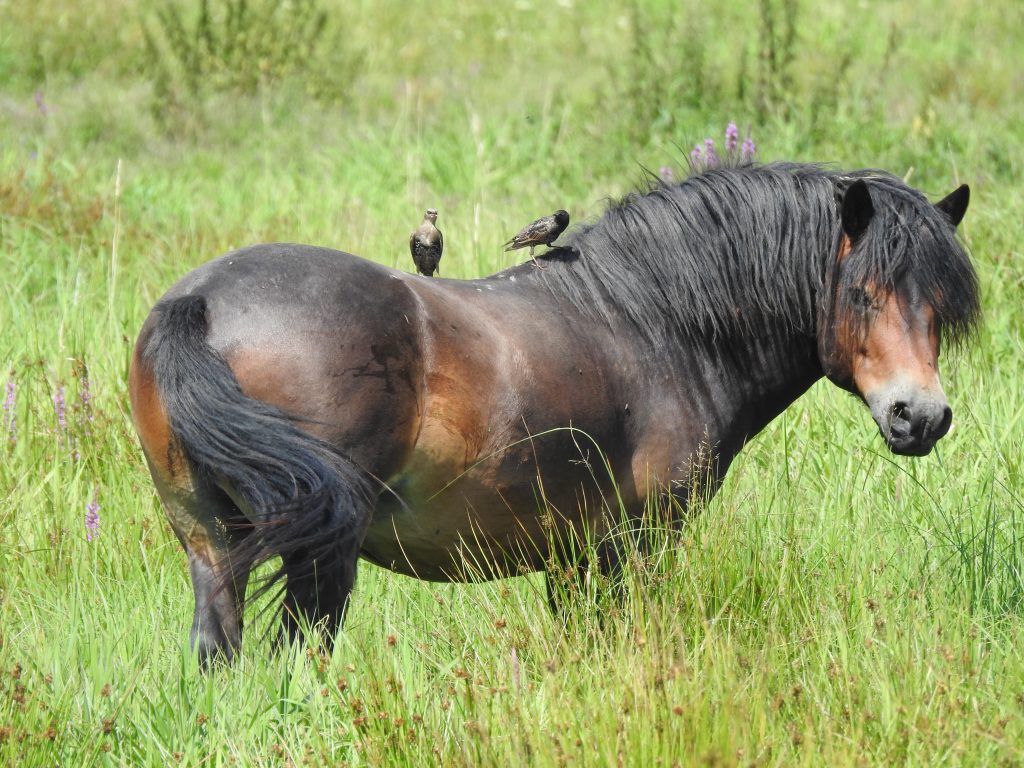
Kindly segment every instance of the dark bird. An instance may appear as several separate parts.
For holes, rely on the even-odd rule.
[[[411,233],[409,242],[411,254],[419,274],[431,276],[439,269],[439,263],[443,250],[443,236],[440,230],[436,227],[437,209],[431,208],[426,210],[422,225]]]
[[[550,247],[566,228],[569,223],[570,217],[568,212],[564,210],[557,210],[554,214],[538,219],[523,229],[505,244],[505,252],[529,246],[530,250],[530,255],[539,268],[540,267],[534,255],[534,248],[538,245],[546,245]]]

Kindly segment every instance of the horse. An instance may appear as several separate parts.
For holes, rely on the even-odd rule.
[[[130,364],[129,387],[134,425],[166,515],[188,558],[196,603],[190,639],[201,660],[232,659],[240,649],[248,581],[254,566],[281,558],[268,580],[281,594],[281,634],[287,640],[308,625],[320,628],[328,640],[339,630],[360,558],[400,573],[435,582],[495,578],[546,569],[561,541],[582,535],[601,542],[597,566],[612,573],[622,546],[610,535],[609,498],[630,516],[642,516],[645,500],[663,493],[683,511],[698,487],[716,489],[740,449],[822,376],[864,401],[891,452],[922,457],[947,433],[953,416],[938,375],[940,343],[963,344],[979,320],[979,288],[975,271],[955,232],[970,202],[966,184],[935,204],[896,177],[875,169],[847,172],[811,164],[751,164],[707,169],[673,185],[652,180],[539,258],[477,280],[433,279],[398,271],[347,253],[299,244],[260,244],[228,253],[186,274],[157,302],[141,328]],[[600,451],[607,473],[594,472],[590,450]]]

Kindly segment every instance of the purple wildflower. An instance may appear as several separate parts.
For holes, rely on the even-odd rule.
[[[705,145],[705,161],[708,168],[712,168],[716,166],[718,161],[714,146],[714,141],[710,138],[706,138],[704,143]]]
[[[690,163],[696,168],[701,166],[703,157],[700,145],[696,145],[690,152]]]
[[[42,90],[37,88],[34,95],[34,101],[40,113],[45,117],[48,113],[48,108],[45,102]]]
[[[741,157],[743,162],[748,162],[752,161],[756,152],[755,144],[751,137],[748,136],[743,143],[741,151]]]
[[[9,380],[6,385],[6,396],[2,406],[4,414],[3,419],[5,428],[8,434],[9,442],[14,445],[17,442],[15,386],[14,380]]]
[[[738,128],[734,122],[729,122],[725,131],[725,144],[726,152],[731,155],[735,152],[738,144],[739,133]]]
[[[92,501],[87,505],[84,522],[86,530],[87,541],[92,541],[99,536],[100,522],[100,505],[96,494],[94,494]]]
[[[662,166],[659,170],[659,176],[662,182],[666,184],[670,184],[674,181],[674,176],[673,169],[668,166]]]
[[[65,387],[62,385],[57,388],[53,396],[53,401],[59,429],[66,432],[67,426],[66,418],[65,395]]]

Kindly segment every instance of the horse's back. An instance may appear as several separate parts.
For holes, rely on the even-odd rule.
[[[291,243],[257,244],[227,253],[192,270],[171,287],[160,301],[168,301],[186,295],[199,295],[206,300],[209,318],[210,343],[216,347],[220,336],[228,337],[238,317],[246,318],[247,324],[264,317],[267,325],[276,320],[297,329],[304,324],[330,322],[356,315],[364,317],[381,314],[386,305],[398,307],[409,303],[411,296],[403,284],[404,274],[351,254],[327,248]]]

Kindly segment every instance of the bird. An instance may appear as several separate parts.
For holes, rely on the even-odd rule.
[[[418,273],[432,278],[435,271],[439,271],[439,263],[443,250],[443,236],[441,232],[436,226],[438,211],[433,208],[428,208],[425,213],[423,221],[419,227],[411,233],[409,243],[410,251]]]
[[[566,228],[569,223],[570,217],[568,212],[560,209],[550,216],[543,217],[533,222],[523,229],[505,244],[505,252],[528,247],[535,264],[540,267],[534,255],[534,248],[538,245],[546,245],[550,247]]]

